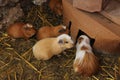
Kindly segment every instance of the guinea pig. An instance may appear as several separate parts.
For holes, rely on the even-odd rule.
[[[36,31],[32,25],[28,23],[17,22],[19,23],[15,23],[11,25],[7,28],[7,31],[8,35],[12,37],[13,38],[22,38],[27,39],[33,36],[34,34],[35,36]]]
[[[66,26],[62,25],[57,25],[59,26],[53,26],[49,27],[51,26],[46,26],[39,28],[39,29],[36,35],[37,40],[39,40],[45,38],[52,37],[56,37],[62,34],[69,34],[69,30]]]
[[[63,13],[63,11],[62,0],[50,0],[48,5],[53,12],[56,12],[54,13],[61,16]]]
[[[86,35],[82,35],[78,38],[76,46],[77,51],[76,49],[76,56],[74,61],[73,66],[75,72],[80,74],[84,76],[90,76],[96,73],[100,67],[99,64],[98,58],[96,57],[92,51],[92,47],[90,45],[90,40]]]
[[[53,55],[57,55],[61,53],[63,51],[67,49],[72,48],[74,44],[70,36],[66,34],[62,34],[57,37],[53,38],[46,38],[38,41],[33,47],[33,53],[34,57],[38,60],[46,60],[50,59]]]

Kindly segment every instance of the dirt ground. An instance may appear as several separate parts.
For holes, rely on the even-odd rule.
[[[73,62],[75,57],[75,53],[76,49],[75,48],[68,50],[67,50],[60,54],[62,55],[52,57],[51,59],[46,61],[36,60],[33,55],[32,51],[32,47],[37,41],[35,38],[35,37],[30,38],[29,40],[19,39],[14,40],[9,37],[6,32],[6,28],[2,28],[4,29],[0,30],[0,80],[120,80],[120,70],[119,72],[120,57],[107,54],[105,54],[98,52],[95,51],[96,56],[99,58],[101,69],[98,73],[90,77],[86,77],[79,75],[75,74],[73,70]],[[22,17],[19,21],[29,22],[33,24],[35,27],[37,29],[42,26],[47,25],[57,25],[61,23],[62,23],[62,18],[61,16],[57,16],[53,13],[52,13],[48,7],[44,7],[45,6],[44,4],[43,8],[42,10],[40,6],[32,6],[30,10],[26,16]]]

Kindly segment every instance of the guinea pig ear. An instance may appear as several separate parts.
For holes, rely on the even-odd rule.
[[[26,27],[32,28],[33,26],[31,24],[27,23],[26,22]]]
[[[62,29],[57,32],[62,33],[63,33],[67,30],[64,29]]]
[[[83,38],[81,37],[79,37],[78,40],[77,40],[79,44],[82,42]]]
[[[60,39],[58,42],[59,44],[63,44],[64,43],[63,40]]]

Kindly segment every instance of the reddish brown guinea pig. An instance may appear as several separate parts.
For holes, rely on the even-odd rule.
[[[36,31],[32,25],[28,23],[16,22],[18,23],[15,23],[11,25],[7,28],[7,32],[10,37],[15,38],[22,38],[27,39],[33,36],[34,34],[35,36]]]
[[[49,3],[49,5],[50,9],[58,15],[62,15],[63,13],[63,11],[62,0],[50,0]]]
[[[69,30],[66,26],[62,25],[57,25],[59,26],[50,26],[52,27],[48,26],[44,26],[40,28],[39,29],[36,36],[37,40],[39,40],[45,38],[52,37],[56,37],[62,34],[69,34]]]

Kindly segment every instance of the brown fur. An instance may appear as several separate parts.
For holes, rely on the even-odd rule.
[[[89,50],[89,48],[85,46],[82,46],[80,50]]]
[[[50,9],[54,12],[59,15],[62,15],[63,13],[63,11],[62,0],[50,0],[49,5]]]
[[[83,38],[81,37],[79,37],[77,41],[79,42],[79,44],[82,42]]]
[[[26,24],[21,22],[17,22],[19,23],[15,23],[11,25],[7,28],[7,31],[8,35],[12,37],[13,38],[23,38],[27,39],[33,36],[36,32],[36,30],[32,27],[26,27],[25,29]]]
[[[90,39],[86,37],[88,36],[82,35],[81,35],[78,40],[76,47],[77,47],[76,57],[73,65],[74,69],[74,71],[84,76],[90,76],[96,73],[100,68],[98,59],[94,54],[92,51],[92,49],[89,42],[91,42],[88,40]],[[79,48],[80,46],[80,50]]]
[[[76,67],[76,72],[84,76],[91,76],[91,75],[96,73],[98,71],[99,67],[99,63],[97,57],[92,53],[90,53],[86,52],[83,60],[81,61],[80,62],[78,58],[74,63],[74,70]]]
[[[69,34],[69,30],[67,28],[65,32],[60,33],[59,30],[64,29],[60,26],[62,25],[57,25],[59,26],[53,26],[55,27],[51,26],[53,27],[46,26],[42,27],[38,30],[36,37],[38,41],[39,40],[45,38],[52,37],[56,37],[64,33],[65,34]]]

